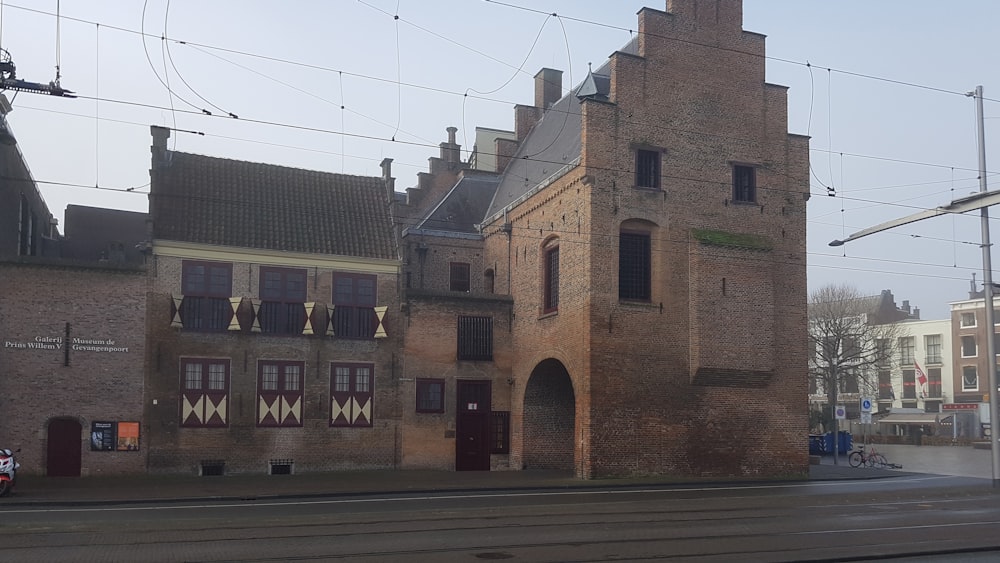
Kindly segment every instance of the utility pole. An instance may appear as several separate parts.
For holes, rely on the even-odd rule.
[[[984,295],[988,381],[989,385],[989,400],[993,488],[1000,488],[1000,433],[998,429],[1000,422],[998,415],[999,393],[996,367],[995,324],[993,303],[994,299],[991,260],[991,250],[988,207],[981,207],[981,222],[984,282]],[[983,100],[983,88],[980,84],[974,91],[967,94],[976,100],[978,154],[980,193],[987,193],[986,158]]]

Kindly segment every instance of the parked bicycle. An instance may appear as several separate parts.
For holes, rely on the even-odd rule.
[[[889,464],[885,457],[877,451],[873,445],[869,445],[868,449],[862,444],[859,449],[850,453],[848,458],[849,464],[853,467],[861,467],[886,468]]]

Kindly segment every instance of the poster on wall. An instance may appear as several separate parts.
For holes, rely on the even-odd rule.
[[[116,434],[114,422],[103,422],[93,421],[91,431],[91,438],[90,442],[92,451],[113,451],[115,448]]]
[[[139,451],[139,422],[117,422],[117,451]]]

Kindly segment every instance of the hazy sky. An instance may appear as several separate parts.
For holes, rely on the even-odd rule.
[[[458,142],[471,150],[475,126],[512,129],[513,104],[533,102],[533,76],[542,66],[564,70],[564,89],[584,79],[588,62],[597,66],[631,38],[641,6],[664,9],[665,1],[527,0],[327,0],[323,1],[199,0],[0,0],[0,45],[11,53],[21,79],[48,83],[60,64],[61,85],[81,96],[72,100],[19,92],[8,119],[51,211],[60,219],[67,204],[146,211],[151,123],[176,128],[174,150],[351,174],[380,175],[379,161],[390,156],[398,191],[413,185],[451,126],[459,127]],[[898,300],[920,308],[922,318],[945,318],[949,302],[966,298],[973,272],[982,281],[979,215],[937,218],[859,240],[839,249],[826,246],[831,239],[978,191],[975,104],[965,93],[984,86],[989,188],[1000,190],[1000,155],[988,150],[1000,146],[1000,36],[995,31],[1000,3],[993,0],[744,0],[744,29],[767,35],[767,81],[789,86],[789,132],[811,135],[812,197],[808,205],[809,288],[849,282],[870,295],[890,288]]]

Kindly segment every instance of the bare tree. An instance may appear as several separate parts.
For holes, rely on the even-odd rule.
[[[826,393],[828,410],[823,419],[830,421],[833,431],[835,464],[838,453],[838,422],[833,412],[838,403],[838,396],[844,392],[878,397],[880,372],[889,372],[899,339],[903,332],[894,304],[889,311],[880,297],[862,296],[856,288],[848,285],[828,285],[817,290],[811,295],[808,308],[809,324],[809,339],[812,352],[809,362],[811,385],[818,393]]]

